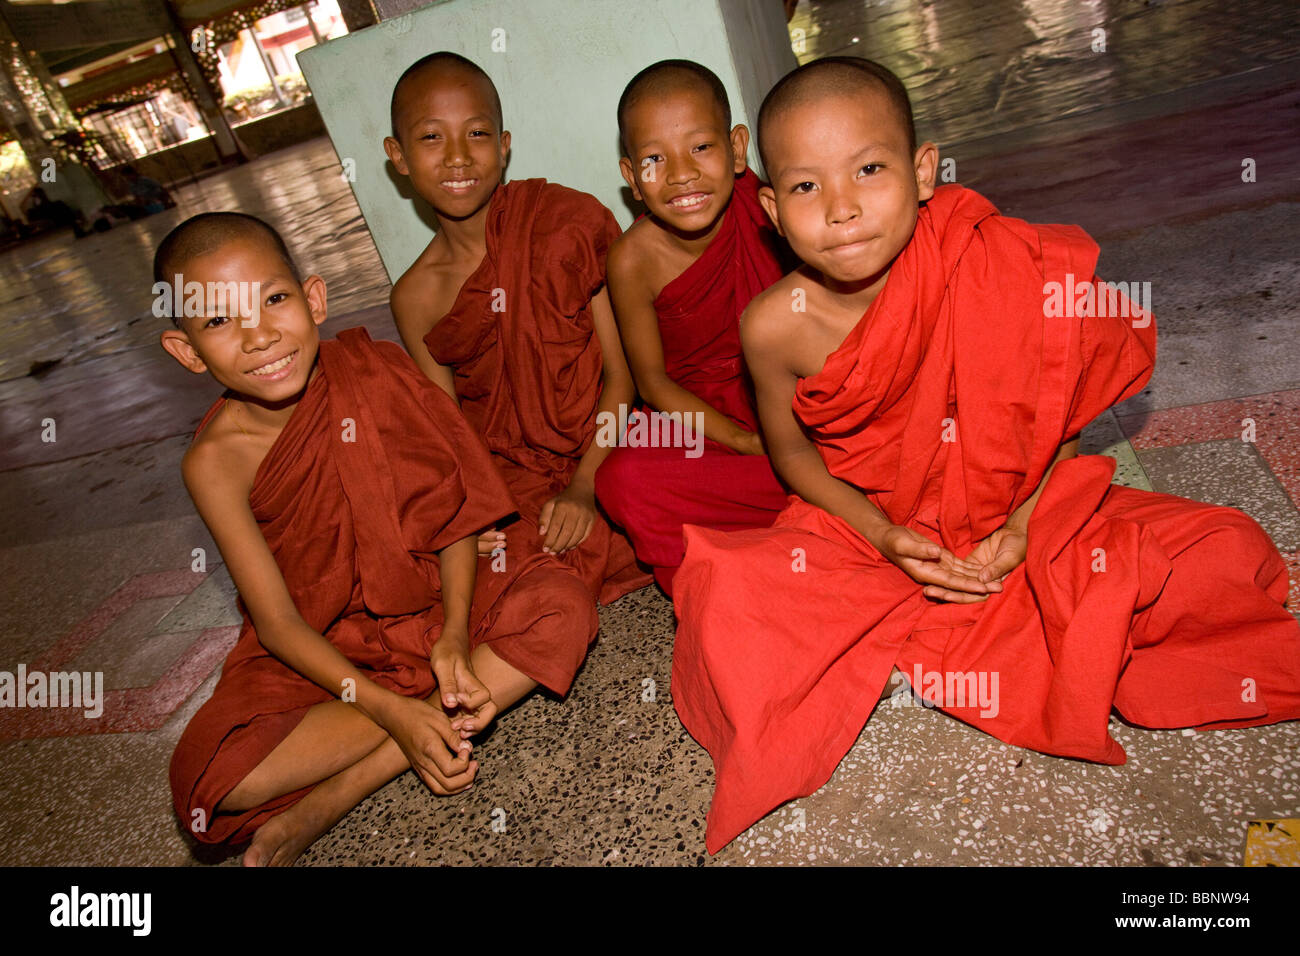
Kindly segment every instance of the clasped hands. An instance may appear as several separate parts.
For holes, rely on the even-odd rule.
[[[1028,535],[1022,530],[1004,526],[979,542],[969,554],[961,558],[915,530],[899,525],[891,525],[883,533],[877,547],[883,555],[923,587],[922,592],[926,597],[952,603],[978,603],[1001,591],[1006,576],[1026,559]]]
[[[450,795],[464,791],[472,784],[479,765],[472,757],[473,748],[469,738],[487,727],[496,716],[497,708],[488,689],[475,675],[470,663],[468,635],[444,630],[431,652],[431,664],[437,684],[436,694],[425,700],[395,696],[383,725],[406,755],[416,773],[435,794]]]

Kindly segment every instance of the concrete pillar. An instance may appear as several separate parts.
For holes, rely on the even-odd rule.
[[[369,0],[339,0],[338,5],[348,31],[352,33],[373,25],[379,21],[379,15],[376,11],[375,5]]]
[[[394,81],[409,64],[435,49],[455,50],[480,64],[496,84],[502,99],[506,128],[512,132],[511,179],[541,176],[596,195],[626,227],[636,214],[618,168],[617,101],[627,81],[642,68],[658,60],[677,57],[695,60],[715,70],[728,92],[735,122],[753,124],[764,93],[796,63],[780,5],[773,0],[588,0],[460,0],[415,6],[415,0],[374,0],[383,19],[379,29],[366,30],[304,51],[298,59],[337,153],[391,279],[399,277],[431,239],[429,223],[413,201],[406,181],[392,170],[381,145],[389,130],[389,105]],[[750,164],[758,167],[757,149],[751,146]]]
[[[246,159],[221,108],[221,95],[219,90],[213,90],[204,72],[193,55],[191,34],[184,27],[170,0],[160,0],[172,28],[165,37],[167,44],[194,102],[213,137],[219,158],[224,162],[232,161],[239,162]]]

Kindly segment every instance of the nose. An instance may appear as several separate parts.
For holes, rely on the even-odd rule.
[[[861,216],[862,210],[855,192],[851,189],[831,184],[827,184],[824,188],[826,216],[828,225],[837,225],[850,222]]]
[[[698,177],[699,173],[697,165],[689,154],[684,156],[673,154],[665,156],[665,182],[674,185],[681,185],[689,183]]]
[[[280,338],[280,333],[255,304],[249,315],[240,319],[243,347],[246,352],[261,351],[277,343]]]
[[[457,168],[466,166],[470,164],[469,151],[469,145],[466,138],[453,136],[448,138],[447,147],[444,159],[446,165]]]

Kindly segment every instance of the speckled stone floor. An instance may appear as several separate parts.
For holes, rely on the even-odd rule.
[[[1262,523],[1291,565],[1293,613],[1300,574],[1300,357],[1295,353],[1300,152],[1286,118],[1295,108],[1295,29],[1274,2],[1243,12],[1211,0],[1091,5],[1086,16],[1049,3],[1027,20],[1018,4],[990,4],[984,21],[954,0],[922,4],[895,0],[803,0],[791,26],[809,30],[810,55],[848,50],[886,58],[918,87],[917,117],[958,161],[959,177],[1014,214],[1041,221],[1081,221],[1101,242],[1104,277],[1152,282],[1161,348],[1151,386],[1089,427],[1084,449],[1118,458],[1117,482],[1240,507]],[[120,308],[152,243],[183,214],[233,204],[269,216],[337,289],[330,329],[361,323],[392,339],[383,272],[349,194],[333,177],[293,175],[332,168],[333,153],[322,139],[180,190],[181,209],[80,243],[57,237],[0,256],[0,505],[0,670],[44,662],[104,670],[115,698],[103,721],[48,722],[29,712],[0,711],[0,864],[236,864],[237,854],[193,844],[172,815],[165,769],[181,728],[208,695],[238,621],[232,585],[178,478],[187,434],[213,395],[159,354],[141,304]],[[711,760],[680,726],[671,702],[672,606],[655,589],[643,589],[602,610],[602,633],[567,701],[535,696],[505,717],[479,748],[480,780],[466,795],[438,800],[407,774],[380,790],[302,856],[303,865],[461,863],[615,865],[892,864],[1240,865],[1248,820],[1300,816],[1300,722],[1238,731],[1144,731],[1112,719],[1112,733],[1130,755],[1127,765],[1107,768],[1011,748],[902,694],[881,703],[827,786],[770,814],[713,858],[704,853],[702,830],[713,783]],[[1110,42],[1142,41],[1112,63],[1084,59],[1073,34],[1099,16],[1114,26]],[[1240,156],[1259,159],[1259,182],[1240,182]],[[59,420],[58,442],[38,440],[43,417]]]

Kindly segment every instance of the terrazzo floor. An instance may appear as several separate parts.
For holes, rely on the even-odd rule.
[[[187,435],[213,395],[162,356],[138,292],[151,244],[184,215],[233,205],[266,216],[286,231],[292,250],[334,285],[329,330],[359,323],[395,339],[385,305],[388,283],[327,141],[317,140],[179,189],[180,209],[78,243],[58,236],[0,255],[0,499],[6,519],[0,526],[0,668],[54,661],[105,671],[116,718],[60,724],[0,710],[0,864],[236,865],[238,851],[194,845],[172,815],[165,768],[183,726],[208,695],[239,620],[232,585],[178,478]],[[1085,5],[1146,45],[1145,69],[1132,57],[1080,84],[1078,51],[1063,48],[1078,23],[1052,14],[1005,21],[1015,4],[990,4],[989,21],[971,18],[959,2],[803,1],[790,27],[808,30],[810,55],[846,50],[883,57],[917,85],[918,122],[948,140],[961,178],[1013,214],[1040,221],[1079,221],[1102,242],[1101,274],[1112,279],[1151,281],[1161,349],[1150,387],[1090,425],[1083,450],[1116,456],[1118,482],[1243,508],[1269,531],[1291,567],[1293,613],[1300,605],[1300,457],[1300,356],[1295,352],[1300,148],[1294,140],[1296,32],[1277,4],[1260,4],[1249,19],[1210,1]],[[684,731],[671,705],[672,607],[652,587],[601,609],[602,634],[566,701],[536,696],[503,718],[479,749],[480,781],[463,796],[435,799],[409,774],[381,789],[301,857],[302,865],[453,863],[619,865],[1240,865],[1248,820],[1300,816],[1300,722],[1238,731],[1142,731],[1113,718],[1110,729],[1130,761],[1110,768],[1014,749],[901,694],[881,703],[827,786],[772,813],[713,858],[704,853],[702,830],[713,782],[710,758]],[[1240,181],[1242,150],[1260,162],[1257,183]],[[964,89],[953,71],[967,62],[983,80]],[[57,443],[37,439],[44,417],[60,422]],[[208,556],[203,572],[191,571],[194,548]]]

